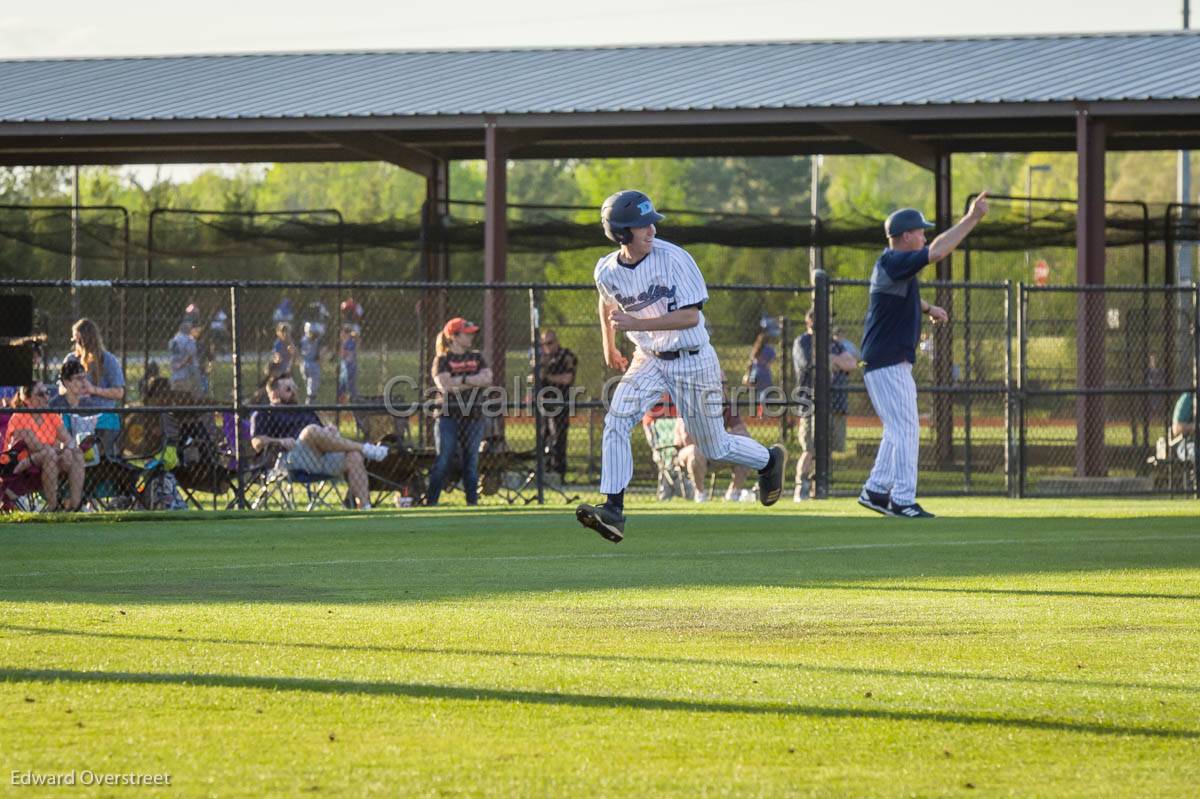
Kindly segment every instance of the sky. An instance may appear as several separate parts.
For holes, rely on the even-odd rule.
[[[76,0],[36,3],[9,1],[0,4],[0,58],[18,58],[286,51],[537,47],[696,42],[786,40],[1166,30],[1181,28],[1183,0],[1094,0],[1087,4],[1072,0],[925,0],[904,4],[891,0],[654,0],[644,3],[567,0],[446,0],[420,3],[401,0],[289,0],[207,0],[201,4],[154,0],[122,0],[116,3]],[[987,67],[964,64],[964,69]]]

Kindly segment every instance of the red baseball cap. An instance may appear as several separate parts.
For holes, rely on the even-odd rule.
[[[461,317],[457,317],[448,321],[443,328],[443,333],[447,336],[452,336],[461,333],[474,333],[479,330],[479,326]]]

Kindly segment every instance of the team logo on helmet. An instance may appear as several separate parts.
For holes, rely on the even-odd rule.
[[[625,244],[632,240],[629,229],[644,227],[660,221],[665,217],[655,210],[650,198],[640,191],[626,190],[611,195],[604,203],[601,210],[601,220],[606,236],[617,244]]]

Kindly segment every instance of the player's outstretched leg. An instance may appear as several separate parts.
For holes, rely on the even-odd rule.
[[[768,448],[769,460],[766,466],[759,470],[758,483],[760,503],[765,506],[770,506],[776,503],[781,496],[784,484],[787,455],[786,450],[782,444],[776,444]]]
[[[611,507],[608,502],[594,506],[586,503],[578,505],[576,513],[577,520],[586,527],[593,530],[607,540],[619,544],[623,539],[623,535],[625,520],[623,509]]]
[[[576,511],[577,521],[613,543],[619,543],[624,538],[624,495],[633,473],[632,449],[630,443],[630,434],[634,426],[651,407],[659,401],[665,388],[656,362],[639,351],[615,389],[604,423],[600,491],[606,495],[606,500],[601,505],[580,504]]]

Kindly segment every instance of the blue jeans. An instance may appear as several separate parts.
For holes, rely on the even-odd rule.
[[[478,500],[478,470],[479,448],[484,429],[483,420],[442,416],[438,419],[436,440],[438,455],[430,475],[427,496],[427,505],[434,505],[438,503],[452,457],[456,451],[461,451],[463,489],[468,504],[476,504]]]

